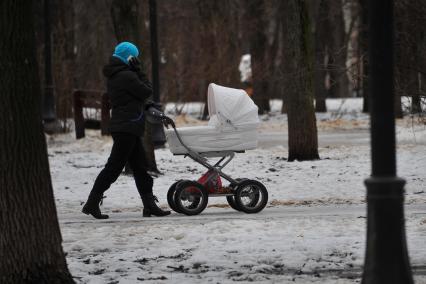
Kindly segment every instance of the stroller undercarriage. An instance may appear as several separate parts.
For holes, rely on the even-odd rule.
[[[264,209],[268,200],[268,193],[264,185],[258,181],[245,178],[234,179],[221,170],[235,157],[235,153],[241,153],[245,151],[216,151],[201,153],[192,150],[182,141],[181,137],[176,129],[175,125],[172,126],[178,140],[187,151],[184,155],[190,157],[191,159],[207,168],[207,172],[200,177],[197,181],[189,180],[180,180],[171,185],[167,194],[167,198],[169,205],[174,211],[188,215],[196,215],[201,213],[207,206],[209,197],[226,197],[228,203],[233,209],[247,213],[257,213]],[[212,158],[220,158],[216,163],[210,164],[208,160]],[[229,182],[229,186],[223,186],[221,177]]]

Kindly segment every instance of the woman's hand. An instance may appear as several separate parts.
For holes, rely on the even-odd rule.
[[[169,117],[168,116],[164,116],[162,119],[162,122],[165,127],[168,128],[169,125],[174,128],[175,128],[175,124],[173,120]]]
[[[140,71],[141,73],[141,62],[137,57],[133,57],[133,56],[128,60],[130,68],[134,71],[139,73]]]

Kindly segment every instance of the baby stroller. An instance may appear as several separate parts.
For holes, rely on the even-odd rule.
[[[172,128],[165,131],[171,152],[175,155],[185,155],[207,168],[207,172],[202,175],[197,181],[191,180],[179,180],[170,186],[167,196],[168,204],[174,211],[188,215],[198,215],[207,207],[209,197],[226,197],[228,203],[233,209],[247,213],[258,213],[266,206],[268,199],[268,192],[264,185],[258,181],[246,178],[239,178],[235,179],[226,174],[222,170],[234,157],[236,153],[241,153],[257,147],[257,127],[259,123],[257,107],[245,91],[221,86],[211,83],[208,88],[208,106],[210,119],[207,126],[185,127],[177,128],[172,123]],[[229,186],[223,186],[221,177],[229,182]],[[209,159],[218,159],[215,164],[209,163]]]

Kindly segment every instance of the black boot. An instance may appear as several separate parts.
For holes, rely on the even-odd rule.
[[[103,195],[96,194],[92,192],[91,192],[89,196],[87,201],[82,209],[83,214],[92,215],[94,218],[99,219],[108,219],[109,217],[108,215],[104,214],[102,214],[99,206],[102,201]]]
[[[165,211],[158,207],[156,204],[158,201],[157,197],[153,195],[149,195],[147,196],[143,196],[142,199],[144,206],[143,213],[143,217],[151,217],[151,215],[158,216],[165,216],[170,214],[172,212],[168,211]]]

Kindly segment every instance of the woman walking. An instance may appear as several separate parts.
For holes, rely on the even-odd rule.
[[[105,166],[96,179],[87,201],[82,210],[84,214],[89,214],[98,219],[106,219],[110,216],[101,213],[99,205],[103,197],[104,192],[117,180],[127,162],[133,171],[135,183],[143,203],[143,216],[164,216],[170,214],[170,211],[163,211],[156,204],[157,199],[153,194],[153,179],[146,171],[146,161],[143,146],[140,138],[143,133],[145,116],[148,112],[157,116],[165,124],[170,123],[171,120],[162,113],[154,108],[148,100],[152,93],[152,86],[145,74],[142,73],[138,58],[139,52],[136,46],[129,42],[122,42],[116,46],[115,50],[108,64],[104,67],[103,72],[107,79],[107,91],[112,107],[112,113],[110,123],[110,130],[113,140],[111,153]]]

